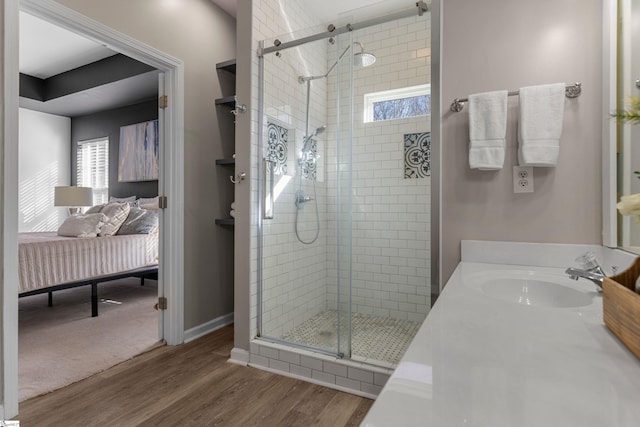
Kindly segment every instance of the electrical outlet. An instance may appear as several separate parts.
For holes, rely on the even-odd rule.
[[[534,191],[533,167],[529,166],[513,166],[513,189],[514,193],[529,193]]]

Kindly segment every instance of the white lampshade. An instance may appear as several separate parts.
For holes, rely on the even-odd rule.
[[[54,206],[73,207],[78,207],[91,206],[93,203],[93,190],[89,187],[65,186],[55,187],[54,200]]]

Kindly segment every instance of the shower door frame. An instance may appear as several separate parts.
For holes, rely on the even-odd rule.
[[[337,337],[337,343],[335,351],[328,349],[264,335],[262,325],[262,312],[263,282],[262,278],[263,236],[263,224],[265,203],[264,199],[265,167],[263,159],[264,149],[264,55],[275,52],[264,48],[264,42],[262,39],[259,43],[258,104],[258,130],[257,134],[258,140],[257,158],[258,162],[258,184],[257,191],[258,195],[257,210],[257,315],[257,337],[266,341],[281,344],[330,355],[339,358],[345,358],[345,352],[341,350],[341,329],[340,292],[338,289],[336,308],[338,318],[336,331]],[[331,36],[313,37],[303,43],[290,42],[285,48],[295,47]],[[351,328],[349,315],[349,334],[346,357],[351,357]],[[340,269],[340,254],[338,249],[338,276]],[[338,288],[340,288],[340,281],[338,277]],[[351,92],[352,85],[348,85]],[[282,46],[288,44],[283,42]],[[354,95],[350,93],[350,98]],[[346,32],[342,30],[341,34]],[[340,67],[337,61],[336,65]]]
[[[367,20],[356,24],[348,24],[339,28],[329,24],[327,31],[268,47],[264,47],[264,40],[259,40],[257,53],[259,61],[258,80],[257,161],[258,180],[257,193],[258,197],[256,214],[257,216],[257,326],[257,338],[267,341],[340,357],[344,356],[339,350],[340,337],[338,335],[338,352],[332,351],[273,337],[264,336],[262,328],[262,305],[263,289],[262,266],[263,249],[264,169],[263,160],[264,94],[264,55],[305,44],[314,41],[337,36],[341,34],[415,15],[415,11],[406,10],[400,12]],[[429,7],[422,1],[416,3],[419,15],[431,13],[431,50],[432,54],[431,67],[431,167],[432,172],[431,197],[430,201],[431,205],[430,245],[431,249],[431,307],[435,303],[441,291],[442,281],[441,274],[442,268],[441,252],[442,248],[440,222],[441,214],[441,181],[440,177],[441,159],[441,70],[440,54],[441,50],[441,34],[440,36],[442,0],[437,0],[430,3]],[[338,333],[341,325],[338,321]],[[349,343],[349,354],[351,347]]]

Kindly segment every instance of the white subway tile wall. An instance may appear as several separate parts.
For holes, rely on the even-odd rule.
[[[368,123],[364,123],[364,95],[368,93],[396,89],[430,83],[430,20],[418,17],[412,17],[353,32],[353,40],[362,43],[366,51],[375,54],[377,59],[374,65],[364,68],[354,68],[354,110],[352,184],[352,278],[352,310],[357,313],[421,322],[425,319],[430,307],[430,177],[418,179],[404,179],[404,134],[430,131],[430,118],[425,116]],[[330,193],[338,187],[336,180],[336,163],[334,160],[327,176],[329,218],[336,216],[336,197]],[[331,274],[328,283],[328,306],[334,308],[337,300],[337,265],[328,258]],[[343,80],[350,78],[347,72],[328,80],[329,105],[334,105],[338,96],[338,77]],[[335,145],[328,144],[327,159],[335,159],[337,154]],[[329,114],[329,129],[335,129],[335,116]],[[329,59],[335,57],[335,49],[344,49],[333,45],[329,53]],[[330,141],[336,137],[335,132],[328,135]],[[336,227],[335,223],[329,222],[328,227]],[[337,242],[329,241],[329,247]]]
[[[327,132],[317,136],[320,158],[314,194],[313,180],[301,180],[305,194],[316,199],[296,212],[294,198],[299,182],[296,159],[305,133],[306,85],[298,83],[298,76],[323,75],[336,58],[335,49],[345,49],[339,40],[334,47],[325,40],[283,51],[279,57],[269,53],[265,58],[264,124],[270,118],[289,129],[287,175],[276,175],[276,187],[280,192],[274,207],[274,218],[263,222],[263,297],[262,315],[263,335],[281,337],[290,329],[322,311],[336,308],[338,267],[345,283],[352,283],[353,312],[420,322],[426,317],[430,304],[430,178],[404,179],[404,134],[430,131],[430,120],[424,117],[369,123],[362,123],[364,94],[430,82],[429,18],[410,18],[353,32],[354,38],[377,56],[374,66],[355,70],[353,147],[337,146],[336,141],[348,141],[348,129],[341,136],[336,133],[338,78],[345,78],[344,73],[313,81],[311,85],[310,130],[327,123]],[[289,351],[272,344],[253,341],[249,363],[375,396],[392,370],[332,358],[308,352]],[[255,51],[259,40],[270,40],[291,31],[290,23],[295,23],[296,37],[323,31],[316,20],[294,0],[253,0],[253,38]],[[257,335],[257,242],[258,164],[266,154],[257,150],[258,134],[265,131],[258,128],[258,56],[254,60],[252,111],[252,208],[251,335]],[[338,220],[338,197],[353,199],[352,225]],[[302,245],[295,236],[294,227],[297,212],[300,236],[307,240],[313,239],[316,230],[315,205],[317,200],[320,234],[314,245]],[[347,301],[349,290],[345,285],[340,291],[341,302]],[[346,108],[345,97],[341,95],[340,108]],[[351,210],[348,205],[342,205],[342,215]],[[353,164],[346,162],[352,149]],[[342,257],[339,265],[336,254],[339,248]]]
[[[392,369],[383,367],[377,367],[354,361],[337,359],[331,356],[314,353],[306,350],[297,350],[301,353],[299,362],[295,363],[289,360],[290,352],[283,345],[260,341],[254,341],[250,344],[258,354],[271,354],[274,358],[261,356],[252,353],[249,364],[256,367],[280,371],[282,374],[304,379],[309,378],[330,387],[346,390],[369,397],[376,397],[392,373]],[[265,348],[276,350],[276,354],[271,351],[265,352]]]

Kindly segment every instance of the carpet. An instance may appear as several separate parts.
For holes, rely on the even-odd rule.
[[[91,318],[90,295],[92,287],[88,286],[53,292],[53,307],[47,307],[47,294],[19,298],[19,397],[20,401],[52,391],[93,375],[144,352],[158,345],[158,313],[154,308],[157,298],[157,281],[145,279],[145,286],[140,286],[139,278],[128,278],[103,283],[98,286],[99,304],[99,317]]]

